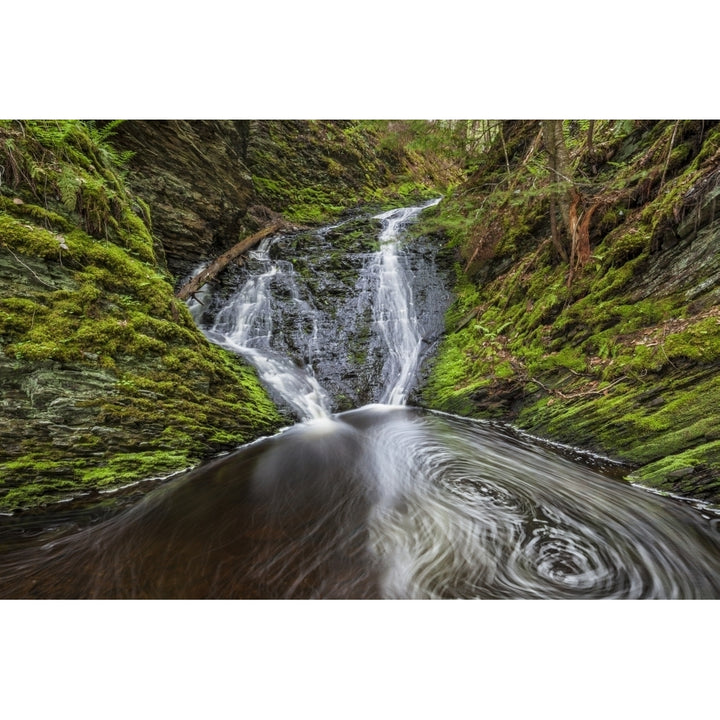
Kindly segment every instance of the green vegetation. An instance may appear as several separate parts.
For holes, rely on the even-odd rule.
[[[260,201],[278,211],[290,220],[298,223],[315,224],[337,217],[347,208],[368,204],[387,206],[436,197],[440,189],[445,189],[458,179],[458,166],[444,159],[441,148],[421,152],[393,141],[395,131],[386,124],[370,121],[285,121],[260,123],[255,131],[247,160],[252,173],[254,187]],[[418,142],[433,129],[431,123],[417,123],[411,134]]]
[[[282,420],[252,371],[236,357],[208,343],[195,326],[185,306],[174,298],[171,276],[156,260],[147,207],[125,187],[123,165],[128,155],[114,151],[108,139],[113,127],[75,121],[0,123],[2,182],[0,191],[0,371],[7,393],[1,425],[7,441],[0,450],[0,508],[6,510],[45,502],[93,488],[117,485],[182,469],[206,457],[275,430]]]
[[[503,418],[541,435],[604,453],[640,467],[632,477],[655,486],[720,501],[720,455],[717,448],[717,408],[720,403],[720,323],[717,242],[718,227],[709,211],[720,148],[720,127],[710,122],[594,122],[592,139],[587,121],[562,122],[567,157],[562,183],[552,180],[552,161],[542,140],[541,123],[504,123],[502,143],[495,141],[466,179],[425,221],[424,231],[440,233],[458,255],[456,300],[447,317],[448,331],[423,396],[428,406],[474,416]],[[563,201],[572,213],[563,215]]]

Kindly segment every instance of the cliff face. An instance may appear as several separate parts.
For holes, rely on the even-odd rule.
[[[504,148],[496,142],[478,171],[439,209],[433,227],[457,248],[457,301],[448,316],[448,335],[424,394],[424,403],[460,414],[508,420],[536,434],[594,450],[635,466],[632,478],[661,489],[720,502],[720,436],[717,409],[720,405],[720,238],[720,130],[716,123],[700,121],[597,123],[590,143],[585,129],[564,124],[570,162],[561,183],[549,174],[551,159],[542,140],[541,123],[506,123],[503,129]],[[577,245],[587,242],[587,258],[561,257],[556,243],[571,243],[560,209],[566,198],[568,207],[575,212]]]
[[[129,121],[119,125],[113,137],[113,145],[133,153],[128,163],[128,184],[150,207],[153,233],[164,249],[169,267],[173,272],[196,264],[204,257],[219,253],[236,242],[242,234],[248,231],[248,208],[256,199],[252,178],[245,164],[249,129],[249,121],[202,121],[198,122],[171,120],[167,121]]]

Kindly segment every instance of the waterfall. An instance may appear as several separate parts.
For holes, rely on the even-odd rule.
[[[292,264],[286,261],[273,261],[268,254],[274,238],[269,236],[251,255],[253,274],[218,314],[212,326],[204,332],[209,339],[224,347],[241,355],[255,367],[261,379],[276,398],[293,408],[302,420],[327,417],[329,406],[327,394],[315,378],[312,365],[312,358],[317,339],[317,310],[306,300],[301,297]],[[273,319],[277,312],[279,303],[288,304],[311,329],[305,336],[304,358],[299,358],[288,353],[282,338],[276,334]],[[278,298],[277,286],[281,284],[289,297]]]
[[[380,249],[371,262],[371,269],[377,273],[377,287],[373,311],[374,321],[386,346],[387,357],[384,375],[388,381],[380,402],[392,405],[401,405],[405,403],[417,370],[423,338],[420,332],[407,270],[399,253],[402,229],[424,209],[438,203],[439,199],[421,206],[396,209],[374,216],[384,222],[380,238]]]
[[[356,318],[364,312],[363,304],[369,304],[372,320],[368,347],[382,366],[381,372],[367,381],[377,386],[372,399],[382,404],[405,405],[419,366],[423,339],[412,292],[412,276],[402,251],[403,229],[426,208],[439,203],[439,199],[422,205],[396,209],[372,217],[382,223],[378,236],[379,250],[364,256],[355,290],[355,299],[333,319],[318,309],[307,279],[300,276],[290,260],[278,258],[272,248],[282,241],[282,235],[267,237],[248,258],[247,266],[249,274],[240,288],[217,312],[211,325],[199,325],[208,339],[242,356],[255,367],[261,379],[277,402],[292,409],[301,421],[329,416],[334,401],[318,375],[316,365],[334,368],[349,360],[335,357],[328,361],[329,348],[343,339],[349,344]],[[329,232],[346,224],[342,222],[315,230],[315,238],[324,241]],[[194,317],[198,320],[198,307],[191,306]]]

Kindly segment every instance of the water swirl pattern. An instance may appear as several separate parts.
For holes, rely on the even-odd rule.
[[[620,482],[495,425],[408,408],[377,405],[294,426],[279,435],[252,444],[153,491],[139,503],[115,517],[67,535],[36,538],[33,547],[4,553],[0,578],[0,597],[199,598],[720,598],[720,549],[716,526],[688,507]]]

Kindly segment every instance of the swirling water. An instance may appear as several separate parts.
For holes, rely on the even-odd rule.
[[[407,393],[416,376],[421,338],[410,276],[402,260],[401,229],[422,207],[381,214],[380,248],[369,256],[356,287],[373,290],[373,342],[388,347],[376,394],[381,402],[333,414],[330,399],[314,369],[314,360],[322,350],[321,316],[287,261],[269,258],[270,240],[256,252],[253,273],[205,329],[208,337],[247,356],[271,390],[293,408],[301,422],[168,481],[120,511],[84,519],[68,510],[40,528],[30,530],[19,520],[0,534],[0,597],[231,598],[720,598],[720,541],[717,518],[678,501],[652,494],[613,478],[602,463],[593,464],[501,425],[406,407]],[[301,358],[289,356],[274,318],[280,304],[271,287],[283,276],[283,303],[302,319],[304,343]]]

